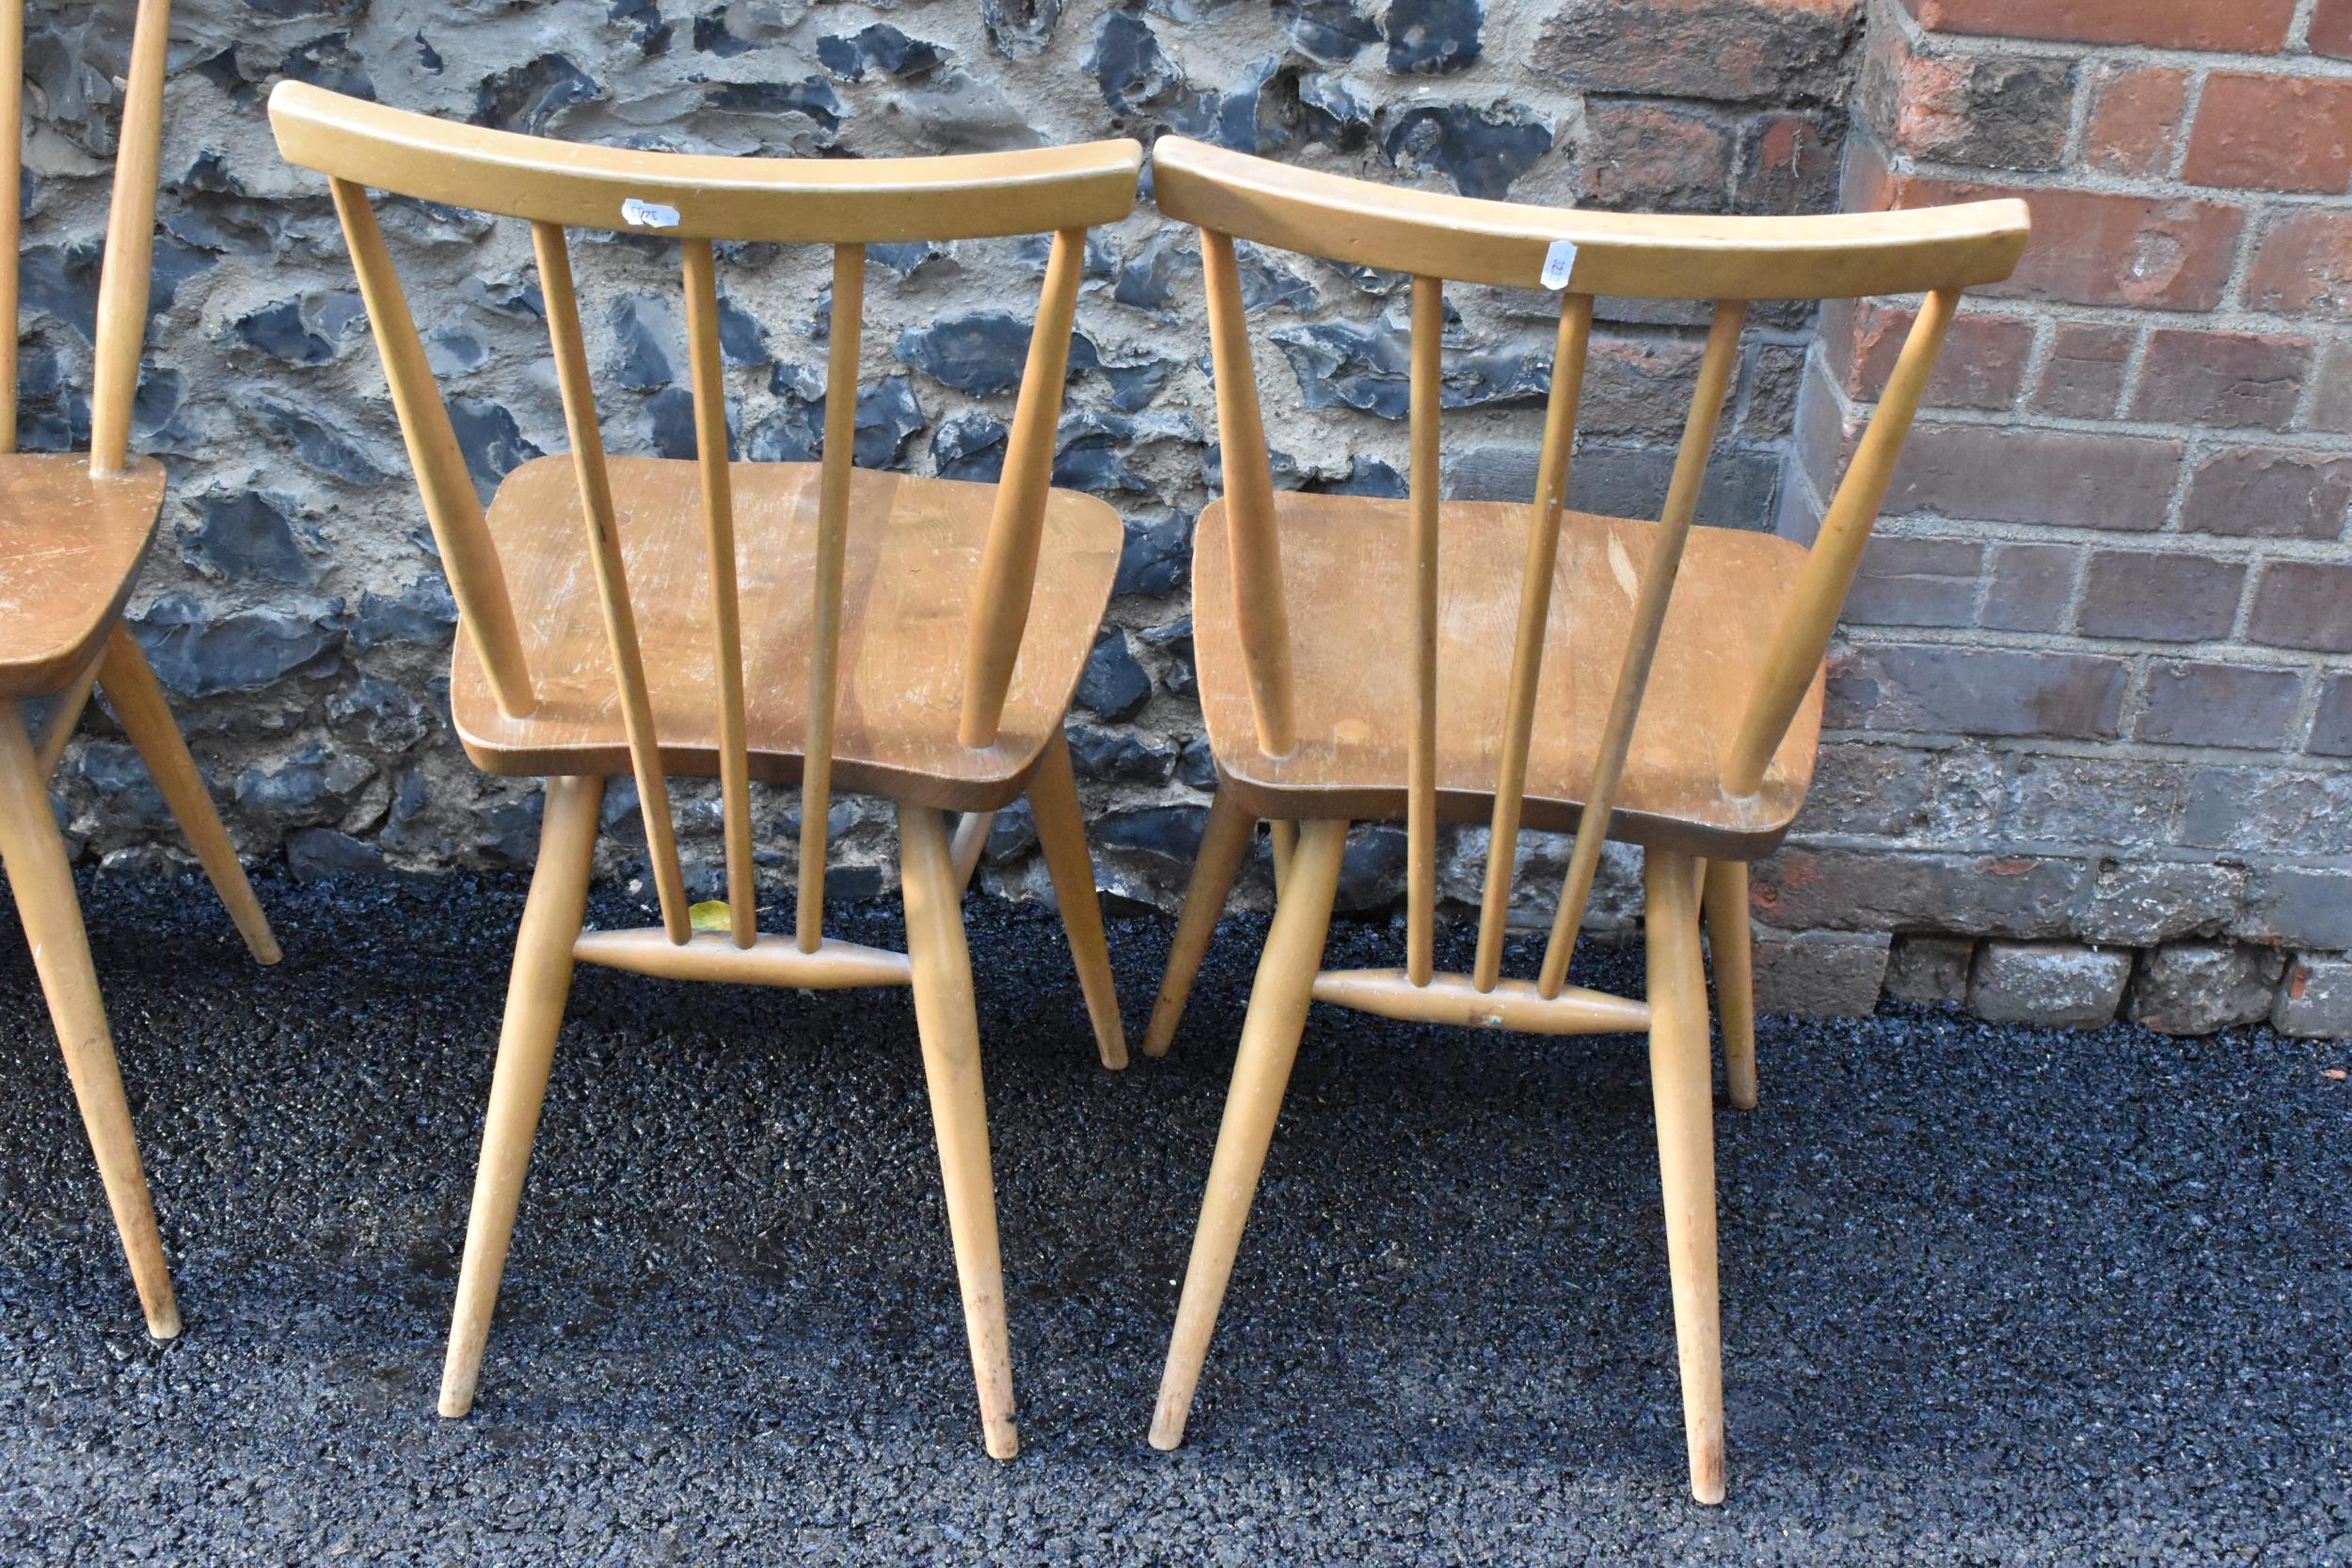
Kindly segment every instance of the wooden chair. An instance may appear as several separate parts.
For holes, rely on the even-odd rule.
[[[167,0],[139,0],[132,44],[95,323],[91,451],[86,455],[16,451],[21,140],[14,135],[0,160],[0,851],[151,1334],[164,1339],[182,1327],[63,843],[51,806],[47,784],[91,694],[100,686],[256,958],[273,964],[281,954],[151,669],[120,617],[157,529],[167,475],[152,458],[131,459],[127,449],[149,299],[168,13]],[[22,126],[24,8],[0,3],[0,123]],[[19,705],[48,698],[51,717],[36,744]]]
[[[440,122],[287,82],[272,93],[271,120],[288,161],[327,175],[464,632],[453,656],[451,709],[469,756],[494,774],[548,776],[540,854],[519,933],[440,1396],[443,1416],[469,1411],[575,961],[675,978],[811,988],[912,986],[988,1452],[1009,1459],[1017,1448],[972,977],[943,811],[989,812],[1028,793],[1105,1068],[1126,1062],[1099,906],[1061,722],[1108,598],[1123,532],[1112,508],[1048,483],[1087,228],[1125,216],[1135,199],[1142,150],[1131,140],[974,157],[821,162],[663,154],[580,146]],[[1001,483],[955,483],[855,469],[851,455],[866,244],[999,236],[1055,233]],[[483,515],[371,206],[370,188],[530,221],[572,452],[528,463],[508,476]],[[680,241],[698,459],[607,459],[600,439],[565,231],[635,226]],[[822,464],[729,462],[713,252],[714,240],[826,243],[834,256]],[[828,805],[834,790],[880,794],[897,801],[909,952],[888,952],[823,936]],[[581,931],[604,779],[624,772],[636,780],[663,924],[644,930]],[[721,779],[729,930],[692,932],[664,783],[669,773]],[[785,935],[758,932],[749,791],[752,779],[802,785],[796,927]]]
[[[1745,953],[1743,865],[1772,848],[1803,803],[1818,743],[1823,653],[1960,291],[2008,276],[2027,235],[2025,205],[2012,200],[1894,214],[1809,218],[1650,217],[1542,209],[1383,188],[1164,137],[1152,154],[1160,210],[1200,228],[1227,492],[1199,520],[1194,579],[1196,668],[1219,783],[1146,1050],[1163,1052],[1256,820],[1277,824],[1278,905],[1255,980],[1151,1433],[1156,1448],[1178,1446],[1311,1000],[1396,1019],[1550,1034],[1647,1033],[1692,1493],[1710,1504],[1724,1496],[1710,1078],[1698,913],[1703,875],[1721,942]],[[1409,498],[1400,501],[1274,492],[1234,261],[1234,239],[1410,275]],[[1926,293],[1890,383],[1810,549],[1765,534],[1692,526],[1749,299]],[[1661,520],[1641,522],[1563,511],[1595,294],[1712,300],[1712,324]],[[1442,280],[1565,290],[1534,505],[1439,502]],[[1320,970],[1348,821],[1403,817],[1407,825],[1406,953],[1402,970]],[[1645,846],[1647,999],[1620,998],[1564,983],[1604,838]],[[1516,838],[1521,825],[1576,834],[1547,955],[1534,981],[1500,977]],[[1492,838],[1471,974],[1434,973],[1436,838],[1439,820],[1488,822]],[[1753,1094],[1753,1043],[1728,1048],[1735,1094]]]

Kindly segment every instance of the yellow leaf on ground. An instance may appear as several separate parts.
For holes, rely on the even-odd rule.
[[[727,902],[717,900],[708,900],[691,905],[689,911],[691,930],[697,932],[731,932],[731,909]]]

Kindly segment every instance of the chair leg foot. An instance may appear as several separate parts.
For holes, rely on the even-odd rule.
[[[901,803],[898,812],[902,879],[914,1005],[987,1453],[1003,1461],[1017,1456],[1018,1442],[977,1017],[968,949],[942,814],[929,808]]]
[[[1724,1496],[1724,1448],[1711,1081],[1704,973],[1699,943],[1699,921],[1687,857],[1652,851],[1648,856],[1645,925],[1651,1009],[1650,1061],[1692,1494],[1702,1504],[1721,1503]]]
[[[133,742],[221,900],[256,959],[264,965],[278,962],[281,952],[161,689],[135,640],[119,622],[111,633],[98,673],[99,686]]]
[[[1201,1370],[1301,1037],[1328,929],[1345,840],[1345,822],[1320,821],[1304,824],[1256,975],[1150,1432],[1151,1445],[1167,1451],[1180,1446]]]
[[[1254,830],[1254,820],[1224,792],[1220,791],[1213,800],[1144,1043],[1145,1054],[1159,1057],[1168,1052]]]
[[[573,973],[572,949],[581,928],[604,785],[600,777],[551,778],[547,784],[539,854],[519,930],[484,1132],[437,1407],[443,1417],[463,1418],[471,1406]]]
[[[4,863],[103,1186],[151,1335],[164,1340],[181,1333],[181,1321],[131,1121],[124,1089],[66,855],[56,826],[40,764],[13,702],[0,703],[0,863]]]
[[[1057,732],[1034,769],[1026,786],[1042,848],[1104,1067],[1117,1071],[1128,1065],[1128,1055],[1092,863],[1070,757],[1064,738]]]
[[[1740,1110],[1753,1110],[1757,1102],[1757,1085],[1748,867],[1744,863],[1711,861],[1707,865],[1703,905],[1715,978],[1718,1014],[1724,1037],[1727,1098]]]

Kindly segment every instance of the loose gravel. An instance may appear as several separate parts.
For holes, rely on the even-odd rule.
[[[447,1422],[432,1412],[520,882],[464,880],[262,887],[288,958],[257,971],[200,883],[96,879],[85,902],[187,1326],[167,1348],[146,1339],[23,945],[0,942],[0,1562],[604,1562],[2163,1564],[2352,1563],[2352,1047],[2242,1030],[2211,1040],[1992,1026],[1946,1011],[1891,1007],[1864,1022],[1767,1021],[1759,1111],[1718,1116],[1731,1498],[1714,1511],[1688,1501],[1643,1044],[1445,1032],[1316,1010],[1183,1452],[1157,1455],[1143,1438],[1262,922],[1223,929],[1173,1055],[1104,1073],[1053,917],[990,900],[970,903],[1025,1451],[1008,1465],[982,1455],[910,1007],[903,993],[804,995],[580,974],[473,1417]],[[1147,1009],[1170,927],[1139,918],[1111,931],[1131,1026]],[[1395,962],[1395,932],[1342,924],[1333,962]],[[1596,983],[1638,985],[1634,955],[1584,959]],[[895,916],[853,911],[850,933],[893,942]]]

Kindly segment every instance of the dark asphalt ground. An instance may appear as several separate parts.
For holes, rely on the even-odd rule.
[[[1688,1502],[1642,1045],[1428,1031],[1317,1009],[1184,1452],[1156,1455],[1143,1437],[1260,927],[1228,925],[1172,1057],[1099,1071],[1057,925],[1040,910],[971,904],[1025,1452],[1008,1466],[983,1457],[907,999],[691,988],[583,970],[563,1043],[476,1414],[444,1422],[432,1407],[520,882],[263,888],[288,958],[256,971],[201,884],[91,882],[86,902],[188,1330],[168,1349],[146,1339],[22,943],[0,946],[0,1562],[880,1562],[2306,1564],[2352,1562],[2352,1048],[2244,1031],[2215,1041],[2006,1029],[1914,1009],[1858,1024],[1769,1021],[1760,1111],[1719,1119],[1732,1492],[1720,1511]],[[1170,927],[1149,919],[1112,931],[1132,1028],[1146,1009]],[[1348,961],[1396,961],[1387,930],[1342,926]],[[1630,956],[1598,955],[1595,974],[1631,984]]]

